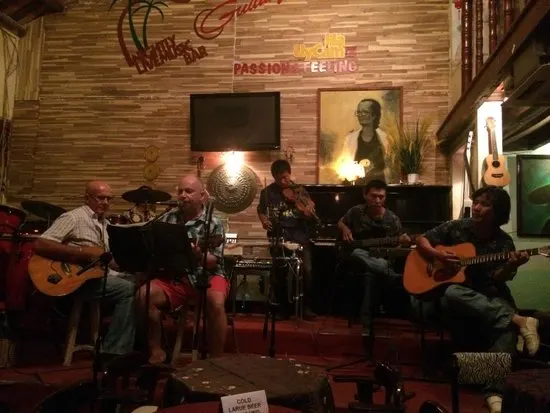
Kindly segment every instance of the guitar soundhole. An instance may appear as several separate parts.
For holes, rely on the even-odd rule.
[[[495,168],[499,168],[500,166],[500,162],[498,161],[494,161],[493,160],[492,165]]]
[[[62,280],[62,277],[55,273],[54,274],[50,274],[47,278],[48,283],[56,285],[57,284]]]

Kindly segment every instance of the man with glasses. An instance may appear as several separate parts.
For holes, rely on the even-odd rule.
[[[360,128],[349,133],[344,139],[343,157],[350,161],[354,161],[365,167],[365,178],[358,183],[365,183],[371,180],[380,180],[385,181],[389,178],[386,164],[385,147],[387,139],[386,133],[379,128],[381,117],[381,106],[379,102],[373,99],[362,99],[358,105],[355,114],[359,123]]]
[[[56,260],[78,263],[93,261],[99,258],[109,247],[106,213],[109,209],[113,194],[109,185],[101,181],[92,181],[85,186],[85,204],[61,215],[35,242],[35,252],[41,256]],[[125,277],[116,276],[121,274],[115,271],[117,264],[113,261],[109,264],[110,272],[106,282],[105,300],[114,304],[114,309],[109,330],[103,342],[102,353],[109,355],[120,355],[132,352],[134,348],[135,332],[135,310],[134,306],[136,286],[132,280]],[[100,299],[103,292],[103,279],[92,279],[83,284],[81,288],[74,293],[89,300]]]

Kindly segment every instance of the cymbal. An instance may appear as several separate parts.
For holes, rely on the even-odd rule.
[[[142,186],[135,190],[128,191],[123,194],[122,198],[128,202],[135,204],[140,204],[160,202],[164,202],[169,201],[172,197],[170,194],[163,191],[153,189],[147,186]]]
[[[66,209],[52,204],[47,203],[43,201],[31,200],[24,200],[20,202],[24,210],[38,217],[51,221],[56,219],[62,214],[66,212]]]
[[[528,201],[533,204],[550,204],[550,184],[546,184],[535,189],[531,191],[528,195]]]

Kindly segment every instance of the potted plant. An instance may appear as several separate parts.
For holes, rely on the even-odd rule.
[[[433,139],[430,131],[431,121],[424,118],[418,119],[412,124],[408,124],[402,125],[397,122],[393,122],[387,129],[388,135],[388,156],[393,167],[407,177],[407,183],[412,184],[419,183],[419,175],[422,171],[424,158],[427,152],[433,143]]]

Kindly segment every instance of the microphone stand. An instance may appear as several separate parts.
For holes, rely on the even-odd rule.
[[[91,402],[90,409],[91,413],[93,413],[95,409],[95,405],[99,391],[99,381],[98,377],[101,367],[100,354],[100,350],[103,339],[102,329],[100,324],[94,346],[94,355],[92,368],[93,370],[93,387],[96,393]],[[106,293],[106,287],[109,270],[108,266],[112,258],[112,254],[108,253],[104,253],[90,264],[81,269],[76,275],[80,275],[99,263],[104,267],[104,273],[102,279],[102,288],[99,300],[99,320],[101,325],[101,311]]]
[[[268,351],[268,356],[274,358],[275,356],[275,344],[276,322],[277,310],[279,306],[277,295],[275,278],[277,277],[276,272],[277,264],[276,266],[277,245],[281,235],[281,230],[279,220],[279,215],[276,218],[272,220],[272,226],[275,237],[275,246],[271,247],[272,264],[270,278],[268,301],[265,314],[263,332],[264,341],[267,337],[268,329],[268,324],[270,320],[270,343]]]
[[[209,249],[211,232],[211,225],[214,206],[214,202],[208,201],[206,208],[206,225],[204,237],[204,249],[202,259],[202,269],[201,274],[198,278],[195,286],[199,293],[199,298],[196,311],[196,317],[193,336],[192,360],[196,360],[199,352],[199,331],[201,318],[202,315],[202,340],[200,340],[202,344],[202,349],[200,349],[200,355],[201,359],[206,359],[207,354],[206,337],[206,326],[207,320],[205,307],[206,303],[206,294],[207,290],[210,286],[209,279],[206,266]]]

